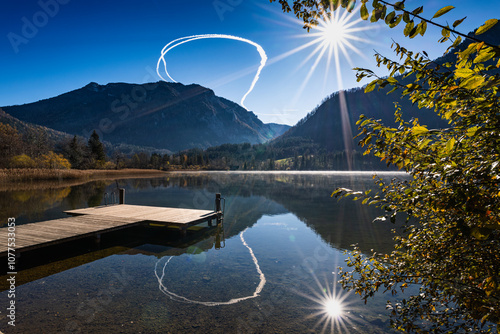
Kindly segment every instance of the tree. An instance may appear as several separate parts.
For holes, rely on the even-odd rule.
[[[141,162],[139,157],[137,153],[135,153],[132,158],[132,167],[135,168],[141,168]]]
[[[11,158],[21,152],[22,139],[17,130],[8,124],[0,123],[0,167],[8,167],[10,163]]]
[[[54,145],[49,138],[47,132],[43,129],[39,127],[28,127],[24,130],[23,139],[23,149],[24,153],[33,158],[38,158],[43,154],[49,152]]]
[[[53,152],[54,151],[50,151],[46,154],[42,154],[42,156],[38,159],[39,161],[39,165],[43,167],[43,168],[54,169],[70,169],[71,165],[68,160],[64,158],[62,154],[58,154]]]
[[[95,130],[94,130],[88,141],[88,146],[90,153],[91,158],[93,162],[93,167],[96,168],[101,168],[104,166],[106,157],[104,150],[104,147],[100,140],[99,136]]]
[[[36,162],[30,157],[25,154],[21,154],[23,155],[19,155],[12,157],[10,165],[11,168],[32,168],[36,167]]]
[[[115,169],[122,169],[125,165],[125,155],[119,150],[117,150],[113,153],[113,157],[115,162]]]
[[[170,156],[168,154],[164,154],[162,157],[161,165],[164,170],[169,170],[170,168]]]
[[[422,18],[423,7],[407,10],[403,1],[392,4],[381,0],[373,0],[369,11],[366,0],[361,0],[360,16],[373,22],[383,20],[392,29],[403,21],[405,37],[413,38],[426,33],[427,24],[442,27],[441,43],[451,41],[449,51],[453,55],[444,63],[433,62],[425,52],[415,53],[394,42],[394,51],[401,61],[395,61],[377,53],[378,66],[387,66],[390,72],[388,77],[378,78],[371,70],[358,68],[357,79],[371,77],[375,79],[364,88],[367,93],[377,88],[392,87],[421,108],[433,109],[437,114],[449,122],[449,127],[442,129],[429,129],[416,119],[405,121],[401,110],[396,107],[395,118],[398,127],[387,126],[376,120],[362,117],[359,121],[361,144],[365,149],[365,154],[373,154],[390,165],[394,165],[410,174],[407,180],[395,179],[389,182],[375,178],[381,190],[375,194],[339,188],[332,194],[341,198],[349,196],[364,203],[385,209],[387,214],[376,220],[395,222],[403,215],[402,231],[395,239],[395,250],[390,254],[363,255],[357,247],[349,256],[347,264],[351,271],[340,269],[342,287],[356,291],[365,301],[382,289],[386,292],[404,291],[412,284],[420,290],[394,305],[388,302],[393,327],[408,332],[454,333],[459,332],[494,332],[500,324],[500,178],[498,171],[500,160],[500,111],[499,87],[500,48],[481,40],[481,35],[497,23],[496,19],[489,20],[469,36],[455,30],[464,19],[455,20],[451,27],[438,24],[431,20],[452,11],[453,6],[442,7],[431,19]],[[342,7],[353,11],[355,1],[320,1],[294,0],[293,7],[295,14],[304,20],[306,29],[315,23],[316,13],[335,11]],[[279,0],[286,12],[292,10],[286,0]]]
[[[161,155],[157,153],[153,153],[150,158],[150,162],[149,163],[151,167],[151,168],[156,169],[161,169]]]
[[[69,142],[63,146],[64,152],[68,160],[73,168],[78,169],[84,168],[85,157],[86,153],[86,149],[85,144],[80,141],[75,134],[75,136]]]

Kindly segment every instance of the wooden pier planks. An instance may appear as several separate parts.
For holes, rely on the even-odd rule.
[[[115,205],[65,211],[71,215],[93,215],[140,219],[143,221],[161,223],[168,225],[191,225],[217,218],[218,213],[210,210],[202,210],[175,208],[120,204],[121,205]]]
[[[20,225],[15,227],[15,248],[15,254],[24,251],[30,250],[90,236],[98,234],[112,231],[140,224],[142,221],[138,219],[119,217],[104,217],[96,215],[90,216],[78,216],[34,223]],[[0,231],[0,256],[6,256],[8,248],[8,228],[1,228]]]
[[[201,210],[159,207],[120,204],[66,211],[71,217],[16,226],[15,233],[15,253],[43,247],[121,229],[147,222],[151,222],[169,225],[180,226],[184,235],[187,227],[218,218],[219,213],[208,210]],[[0,228],[0,257],[7,255],[8,247],[8,228]]]

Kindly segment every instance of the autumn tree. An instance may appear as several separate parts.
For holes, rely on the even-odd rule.
[[[8,124],[0,123],[0,167],[8,167],[13,156],[18,155],[21,151],[22,138],[18,131],[14,128]]]
[[[34,168],[36,167],[36,163],[32,158],[25,154],[21,154],[23,155],[17,155],[11,158],[10,167],[13,168]]]
[[[433,110],[450,124],[444,129],[430,129],[416,119],[405,120],[402,111],[396,106],[395,114],[396,126],[388,126],[375,119],[361,118],[358,122],[360,129],[360,144],[367,154],[373,154],[390,165],[394,165],[408,173],[409,177],[403,180],[395,179],[389,182],[375,178],[381,190],[377,194],[346,189],[337,189],[333,194],[340,197],[350,197],[384,209],[386,214],[376,220],[394,223],[402,218],[402,231],[395,239],[395,248],[392,253],[363,255],[356,247],[347,260],[348,270],[342,269],[340,281],[345,288],[353,290],[366,300],[381,291],[393,293],[406,290],[405,298],[394,304],[388,303],[393,327],[403,331],[424,333],[495,332],[500,322],[500,178],[498,174],[500,159],[500,112],[499,86],[500,48],[481,39],[481,35],[497,23],[496,19],[488,20],[470,36],[456,30],[464,19],[455,20],[452,24],[440,25],[433,20],[453,10],[454,6],[444,6],[429,19],[423,16],[423,7],[406,9],[404,1],[393,3],[380,0],[362,0],[360,7],[355,7],[355,1],[322,1],[294,0],[291,8],[286,0],[279,0],[285,11],[291,11],[304,20],[306,29],[317,22],[318,15],[338,10],[358,10],[362,19],[374,22],[384,21],[391,29],[403,24],[405,37],[412,38],[425,34],[428,25],[439,26],[442,30],[441,43],[449,42],[451,55],[442,64],[431,60],[424,51],[417,53],[403,47],[397,43],[393,45],[397,60],[376,54],[378,67],[386,66],[390,74],[386,77],[378,77],[369,69],[358,68],[357,79],[370,78],[375,79],[365,87],[365,92],[390,87],[420,107]],[[418,293],[412,295],[408,289],[412,285],[417,287]]]
[[[42,168],[53,169],[70,169],[71,165],[68,160],[64,158],[62,154],[58,154],[53,152],[54,151],[50,151],[46,154],[43,154],[38,158],[39,164]]]
[[[37,158],[53,149],[54,144],[49,138],[46,131],[44,129],[36,127],[27,127],[24,131],[22,137],[23,145],[22,143],[24,153],[32,158],[36,159]]]

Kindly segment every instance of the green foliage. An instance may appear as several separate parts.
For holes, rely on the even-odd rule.
[[[500,48],[480,40],[476,37],[495,25],[497,20],[489,20],[471,36],[452,30],[464,20],[455,20],[452,28],[422,17],[423,7],[411,11],[404,9],[404,2],[395,3],[373,0],[372,4],[374,17],[371,21],[383,20],[391,28],[397,26],[402,20],[405,24],[404,35],[410,38],[425,33],[427,23],[442,28],[440,43],[450,41],[454,54],[447,63],[436,63],[429,59],[426,53],[414,53],[395,43],[393,47],[399,62],[377,54],[378,67],[387,66],[389,77],[379,78],[370,70],[358,68],[358,78],[375,78],[365,89],[366,93],[388,86],[400,91],[402,95],[421,108],[431,109],[449,123],[447,128],[430,129],[416,119],[405,121],[398,105],[395,114],[396,127],[387,126],[379,120],[363,117],[358,121],[360,142],[366,153],[374,155],[387,164],[394,165],[408,173],[409,179],[395,179],[389,182],[375,178],[381,190],[377,193],[363,193],[348,189],[337,189],[332,195],[342,198],[349,197],[384,209],[386,214],[375,220],[395,222],[403,217],[393,253],[364,255],[356,247],[346,262],[351,271],[341,270],[341,282],[343,287],[354,291],[366,300],[379,291],[387,292],[397,295],[399,291],[406,291],[405,298],[394,304],[387,302],[393,327],[402,331],[423,333],[494,332],[500,323],[500,166],[500,111],[499,86]],[[294,0],[293,5],[295,14],[309,24],[313,19],[313,9],[319,12],[337,8],[306,1]],[[448,13],[454,6],[446,6],[435,13],[433,19]],[[413,295],[408,289],[413,284],[420,291]],[[461,36],[468,40],[464,47],[453,49],[462,42]],[[285,10],[287,1],[279,1]],[[403,81],[395,78],[403,72]]]
[[[87,148],[83,142],[77,138],[76,134],[66,146],[65,144],[64,150],[65,155],[73,168],[78,169],[85,169],[88,164],[88,152]]]

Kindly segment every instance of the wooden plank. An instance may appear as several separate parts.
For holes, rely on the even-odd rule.
[[[147,222],[178,226],[184,231],[189,226],[217,218],[218,214],[215,211],[159,207],[121,204],[65,211],[73,217],[20,225],[16,227],[16,252],[39,248],[72,240],[117,230]],[[0,228],[0,238],[7,241],[8,232],[7,228]],[[6,255],[8,249],[6,244],[0,246],[0,256]]]
[[[149,221],[179,224],[191,224],[196,222],[215,218],[217,214],[213,211],[205,210],[175,208],[168,208],[121,204],[123,205],[115,205],[104,207],[99,207],[82,209],[66,211],[67,214],[90,215],[97,214],[101,216],[106,216],[111,215],[114,217],[130,217]]]
[[[124,218],[102,217],[96,215],[71,217],[35,223],[20,225],[16,227],[16,253],[30,249],[34,249],[64,242],[75,239],[82,238],[123,228],[141,223],[138,219]],[[0,256],[6,255],[8,248],[2,245],[0,248]],[[0,238],[3,236],[7,237],[7,228],[0,228]]]

